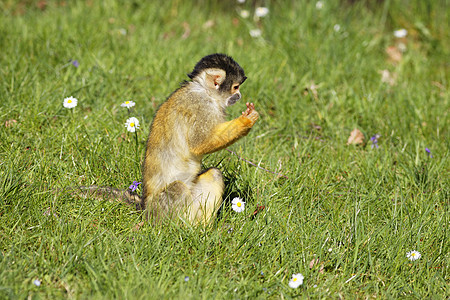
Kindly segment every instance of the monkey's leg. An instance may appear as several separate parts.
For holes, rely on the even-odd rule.
[[[191,191],[186,184],[180,181],[174,181],[165,188],[162,192],[155,196],[147,198],[147,217],[157,221],[161,218],[165,217],[174,218],[178,217],[192,202],[192,196]]]
[[[222,201],[222,197],[224,190],[224,183],[222,174],[220,170],[216,168],[211,168],[198,176],[195,182],[195,185],[192,189],[192,195],[193,201],[189,209],[188,219],[192,224],[203,223],[205,226],[211,219],[217,211]]]

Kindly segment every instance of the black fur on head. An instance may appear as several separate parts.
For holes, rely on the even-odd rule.
[[[233,83],[237,83],[242,84],[246,79],[244,71],[237,62],[233,60],[230,56],[223,54],[216,53],[203,57],[195,66],[193,71],[188,75],[190,79],[194,78],[204,70],[206,69],[213,68],[224,70],[226,72],[226,76],[225,80],[221,85],[219,89],[221,91],[230,91],[231,87]]]

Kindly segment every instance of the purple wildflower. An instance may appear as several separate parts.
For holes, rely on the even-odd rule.
[[[189,277],[187,276],[185,276],[184,281],[187,282],[189,281]]]
[[[73,60],[71,63],[76,67],[78,68],[79,67],[79,63],[78,60]]]
[[[374,134],[376,135],[372,136],[370,140],[372,141],[371,149],[372,147],[373,149],[375,145],[376,148],[379,148],[378,142],[378,138],[379,138],[382,136],[378,134]]]
[[[134,184],[130,185],[129,189],[133,192],[138,188],[138,184],[139,186],[142,182],[133,181],[133,183]]]
[[[433,158],[433,154],[432,156],[431,151],[429,148],[425,148],[425,150],[430,157],[431,158]]]

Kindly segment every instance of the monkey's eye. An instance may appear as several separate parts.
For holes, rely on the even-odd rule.
[[[236,86],[233,86],[234,91],[235,90],[239,89],[239,85],[234,85]]]

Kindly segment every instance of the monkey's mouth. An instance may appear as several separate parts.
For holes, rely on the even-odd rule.
[[[230,106],[236,103],[241,97],[241,95],[237,93],[238,94],[234,94],[227,99],[227,105]]]

